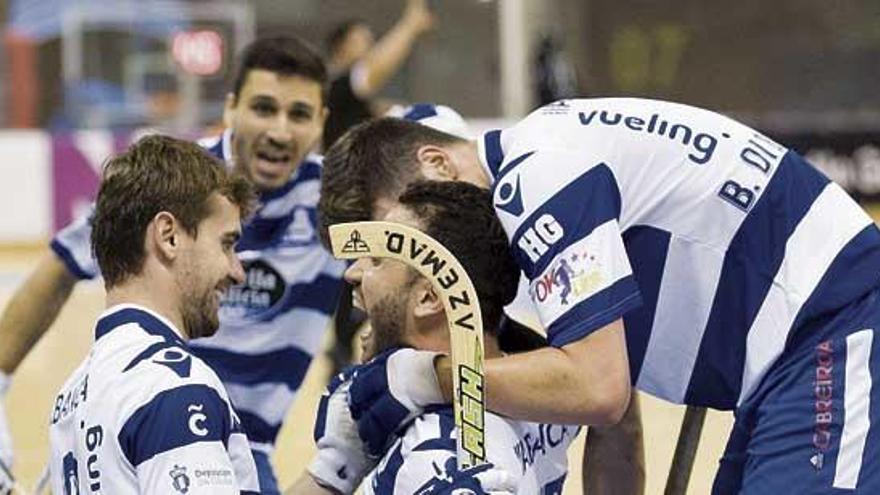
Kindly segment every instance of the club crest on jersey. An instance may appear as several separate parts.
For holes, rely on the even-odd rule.
[[[187,467],[176,465],[169,471],[169,475],[172,479],[172,487],[179,493],[188,493],[191,484],[191,480],[187,474]]]
[[[259,259],[251,261],[243,261],[242,265],[246,275],[244,283],[229,288],[224,296],[221,305],[221,317],[256,319],[262,319],[270,315],[283,299],[287,288],[286,283],[282,275],[266,261]]]

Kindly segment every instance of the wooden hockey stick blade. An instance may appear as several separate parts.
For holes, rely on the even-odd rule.
[[[454,390],[454,405],[455,421],[459,432],[457,440],[457,458],[459,470],[485,462],[485,416],[483,358],[483,324],[477,294],[467,274],[456,258],[440,243],[417,229],[391,222],[356,222],[333,225],[329,229],[333,253],[337,258],[352,259],[364,257],[390,258],[405,263],[431,281],[443,300],[450,332]]]
[[[700,439],[706,413],[706,409],[702,407],[687,406],[678,439],[664,494],[669,495],[682,495],[686,494]]]

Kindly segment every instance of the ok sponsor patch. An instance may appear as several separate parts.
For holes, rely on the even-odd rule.
[[[609,221],[593,230],[589,235],[570,245],[553,258],[544,271],[531,281],[529,293],[539,312],[543,324],[548,325],[579,303],[613,284],[617,280],[632,273],[620,238],[616,221]]]

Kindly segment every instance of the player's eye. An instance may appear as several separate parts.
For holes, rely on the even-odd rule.
[[[289,118],[294,121],[307,121],[311,120],[313,116],[312,112],[306,109],[293,109],[289,114]]]
[[[266,102],[257,102],[251,105],[251,109],[258,115],[263,116],[270,116],[276,113],[276,106]]]
[[[377,267],[381,264],[382,258],[376,257],[369,257],[369,261],[372,267]]]

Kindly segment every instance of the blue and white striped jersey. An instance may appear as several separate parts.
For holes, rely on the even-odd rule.
[[[321,244],[317,232],[317,207],[320,186],[321,156],[309,155],[300,165],[288,183],[281,188],[261,194],[259,210],[244,224],[237,250],[246,274],[246,282],[230,289],[221,303],[220,316],[221,327],[215,336],[190,342],[190,348],[216,371],[225,385],[254,449],[269,453],[315,353],[319,350],[337,301],[345,263],[334,258]],[[88,218],[82,218],[58,233],[50,245],[72,273],[82,278],[90,278],[99,274],[91,253]],[[231,164],[231,133],[227,130],[223,135],[200,143],[220,158]]]
[[[424,413],[413,421],[390,448],[374,470],[365,478],[362,488],[364,495],[421,494],[439,493],[456,468],[456,432],[452,408],[443,408],[432,412]],[[567,472],[567,449],[580,430],[580,426],[551,425],[509,420],[487,412],[486,417],[487,460],[512,476],[517,482],[517,493],[527,495],[561,495]]]
[[[631,98],[563,100],[541,108],[508,130],[487,132],[479,142],[481,158],[493,180],[494,203],[517,257],[530,282],[530,293],[553,345],[560,346],[579,339],[623,316],[632,376],[637,388],[674,402],[730,409],[746,398],[805,322],[829,314],[853,301],[877,285],[880,268],[880,232],[865,212],[842,190],[798,156],[754,130],[719,114],[679,104]]]
[[[95,341],[87,357],[66,382],[58,394],[50,419],[50,469],[53,494],[104,493],[123,494],[156,493],[232,494],[259,492],[255,463],[241,424],[217,375],[201,360],[193,355],[175,327],[163,317],[142,307],[131,305],[118,305],[103,312],[96,325]]]

